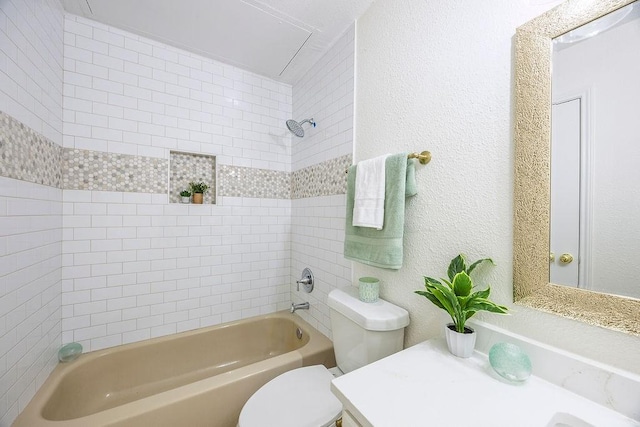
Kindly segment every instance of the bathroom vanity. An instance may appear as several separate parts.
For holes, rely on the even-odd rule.
[[[491,340],[509,341],[520,346],[531,356],[534,374],[524,383],[510,383],[498,376],[492,369],[486,355],[478,351],[469,359],[458,358],[449,353],[443,339],[434,339],[419,344],[333,380],[331,389],[343,404],[343,426],[384,427],[464,426],[599,427],[640,427],[640,383],[636,376],[617,371],[607,371],[608,366],[588,365],[587,361],[566,353],[555,352],[550,348],[537,347],[531,342],[523,342],[486,330],[484,343],[480,342],[477,348],[489,350]],[[564,387],[582,390],[581,395]],[[477,329],[483,329],[482,325],[473,325]]]

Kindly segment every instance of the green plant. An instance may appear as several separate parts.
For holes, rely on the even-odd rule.
[[[183,197],[189,197],[191,196],[191,192],[187,190],[184,190],[180,192],[180,196]]]
[[[203,182],[190,182],[189,184],[190,188],[193,193],[201,193],[203,194],[207,192],[209,188],[209,186]]]
[[[425,284],[425,291],[413,291],[417,294],[424,296],[436,306],[446,311],[452,318],[456,332],[465,333],[465,322],[479,311],[487,311],[502,314],[507,314],[508,308],[494,303],[488,299],[490,292],[490,287],[484,290],[471,293],[474,285],[470,275],[475,268],[484,262],[489,262],[495,265],[491,259],[480,259],[467,267],[465,257],[461,254],[451,260],[447,273],[448,280],[443,278],[441,282],[430,277],[424,276]]]

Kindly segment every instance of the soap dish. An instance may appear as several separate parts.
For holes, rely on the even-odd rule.
[[[519,347],[513,344],[502,342],[492,346],[489,352],[489,360],[492,367],[500,376],[512,382],[524,382],[529,378],[532,372],[531,362],[527,354]]]
[[[81,344],[74,342],[72,342],[61,347],[58,353],[58,357],[59,361],[64,363],[73,361],[77,359],[82,353],[83,348]]]

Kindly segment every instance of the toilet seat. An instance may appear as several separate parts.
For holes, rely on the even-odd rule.
[[[290,427],[329,427],[340,417],[342,410],[341,402],[330,392],[330,384],[333,376],[322,364],[295,369],[287,372],[273,379],[259,389],[247,402],[241,411],[237,427],[262,427],[267,426]]]

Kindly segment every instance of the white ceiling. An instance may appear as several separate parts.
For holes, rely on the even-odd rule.
[[[328,49],[375,0],[129,0],[63,0],[67,11],[233,65],[284,82],[292,84],[302,77]]]

